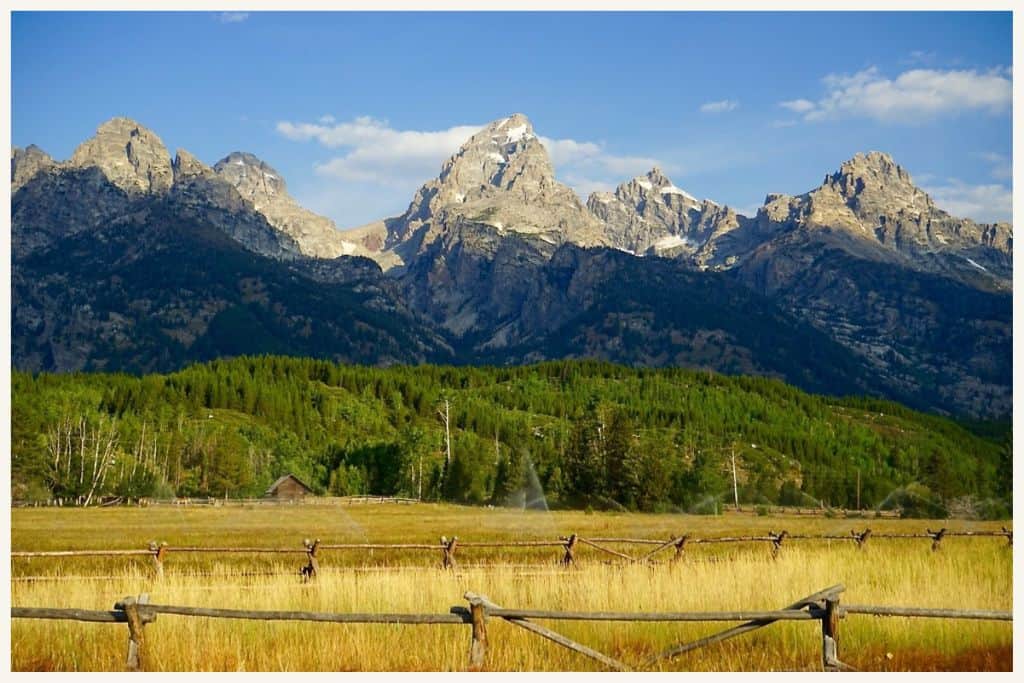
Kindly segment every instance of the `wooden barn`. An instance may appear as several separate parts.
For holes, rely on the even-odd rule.
[[[292,474],[289,473],[281,477],[271,485],[265,493],[265,497],[279,499],[293,499],[302,498],[313,493],[312,489]]]

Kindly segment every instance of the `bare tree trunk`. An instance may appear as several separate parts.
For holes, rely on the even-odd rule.
[[[438,412],[441,417],[445,430],[446,457],[445,464],[446,475],[450,465],[451,459],[450,417],[450,405],[449,401],[446,397],[444,400],[444,410],[442,413],[439,408]]]
[[[94,432],[96,454],[99,454],[102,448],[102,457],[99,461],[98,468],[94,473],[89,491],[84,503],[87,507],[92,501],[97,491],[101,489],[106,477],[106,473],[111,466],[119,437],[116,424],[112,420],[109,426],[109,430],[104,436],[102,420]]]
[[[83,416],[80,422],[79,432],[80,454],[80,465],[79,482],[80,488],[84,483],[85,448],[86,440],[86,426],[85,417]]]

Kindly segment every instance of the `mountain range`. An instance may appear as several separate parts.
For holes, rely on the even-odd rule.
[[[127,118],[111,119],[61,163],[34,146],[12,151],[12,356],[18,369],[166,371],[197,360],[252,353],[280,353],[372,364],[437,362],[503,364],[585,356],[644,366],[674,365],[777,377],[815,392],[877,395],[934,411],[975,416],[1005,416],[1012,409],[1012,227],[957,218],[938,208],[891,157],[878,151],[855,155],[803,195],[769,194],[754,217],[685,192],[657,168],[583,200],[557,180],[545,147],[527,117],[515,113],[476,132],[415,194],[405,212],[346,232],[292,199],[282,175],[254,155],[234,151],[210,167],[182,149],[172,157],[156,133]]]

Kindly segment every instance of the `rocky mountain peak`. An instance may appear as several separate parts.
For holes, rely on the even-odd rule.
[[[850,202],[865,194],[872,195],[881,195],[892,200],[909,199],[911,204],[922,203],[928,198],[914,185],[909,173],[895,162],[891,156],[885,153],[873,151],[865,154],[859,153],[841,165],[837,172],[826,177],[823,185],[833,188]]]
[[[147,193],[163,193],[170,189],[173,179],[173,172],[168,152],[161,139],[153,132],[133,120],[122,117],[116,117],[100,125],[94,136],[80,145],[73,154],[69,166],[79,168],[98,167],[114,185],[130,194]]]
[[[591,195],[586,206],[601,221],[610,243],[619,249],[633,253],[691,257],[702,263],[713,260],[716,254],[716,241],[739,226],[739,219],[735,212],[708,200],[701,201],[675,185],[660,168],[654,167],[647,173],[620,184],[613,193],[599,192]]]
[[[444,163],[438,179],[443,189],[450,190],[451,198],[462,203],[470,193],[478,193],[480,186],[489,186],[507,191],[517,189],[525,191],[554,184],[554,172],[546,151],[536,135],[529,119],[521,114],[514,114],[508,117],[492,122],[462,145],[458,151]]]
[[[30,144],[24,149],[16,147],[12,149],[11,165],[12,194],[40,171],[53,166],[55,162],[48,154],[36,145]]]
[[[676,208],[681,207],[685,210],[695,209],[699,210],[701,203],[697,198],[675,185],[664,173],[659,167],[654,167],[645,175],[636,177],[620,185],[616,190],[615,195],[621,200],[634,204],[639,210],[647,201],[664,202]]]
[[[670,180],[659,167],[655,166],[646,174],[647,180],[655,186],[659,188],[665,186],[672,185]]]
[[[569,240],[581,244],[601,244],[603,238],[599,223],[585,208],[573,190],[557,181],[548,153],[527,117],[521,114],[514,114],[489,124],[473,135],[443,165],[439,177],[421,186],[405,214],[389,223],[385,248],[404,252],[406,258],[420,251],[459,222],[490,227],[502,233],[507,231],[535,235],[552,246]]]
[[[1008,288],[1012,257],[1012,228],[1007,224],[980,225],[971,220],[954,217],[937,206],[926,192],[915,186],[909,173],[888,154],[874,151],[857,154],[842,164],[837,171],[826,176],[819,187],[798,196],[769,194],[757,216],[758,230],[767,237],[777,236],[780,243],[803,245],[839,239],[844,249],[862,258],[896,261],[916,270],[942,273],[970,282],[980,277],[986,279],[985,287]]]
[[[258,210],[276,201],[283,196],[287,197],[287,190],[285,182],[282,177],[274,168],[251,153],[235,151],[214,164],[213,171],[237,188],[243,198],[251,201]]]
[[[302,254],[322,258],[334,258],[341,255],[359,253],[357,246],[343,239],[332,220],[304,208],[288,193],[286,183],[282,175],[269,164],[250,153],[235,151],[217,162],[212,169],[216,179],[233,187],[241,198],[266,219],[270,225],[294,240]]]
[[[210,177],[214,175],[213,169],[202,162],[186,150],[179,148],[172,163],[175,183],[187,178],[200,177]]]

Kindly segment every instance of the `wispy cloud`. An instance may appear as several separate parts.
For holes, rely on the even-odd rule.
[[[853,117],[863,117],[886,123],[912,123],[944,115],[974,110],[995,114],[1008,111],[1012,103],[1012,82],[1009,68],[997,68],[986,71],[917,69],[906,71],[891,79],[884,76],[876,66],[851,74],[832,74],[824,77],[825,95],[815,101],[803,98],[780,102],[779,106],[801,114],[806,122]]]
[[[937,53],[933,51],[914,50],[901,60],[901,63],[909,65],[928,64],[935,62],[937,58]]]
[[[235,23],[240,23],[246,21],[250,14],[246,12],[221,12],[219,16],[219,21],[226,24]]]
[[[797,100],[792,100],[780,102],[778,105],[796,113],[805,113],[815,109],[816,106],[814,102],[806,99],[795,99]]]
[[[1012,169],[1011,162],[1005,155],[993,152],[987,152],[979,154],[979,157],[990,164],[990,174],[993,179],[1006,181],[1012,179]]]
[[[699,107],[699,111],[703,113],[716,114],[729,112],[735,110],[739,105],[739,101],[728,99],[725,100],[706,102]]]
[[[972,185],[955,178],[948,178],[943,185],[931,185],[922,187],[933,199],[938,206],[954,216],[968,218],[984,223],[1004,221],[1012,221],[1012,191],[1003,184],[986,184]]]
[[[314,165],[315,173],[325,179],[334,179],[373,186],[408,201],[419,185],[437,175],[444,160],[456,152],[484,124],[460,125],[437,131],[394,129],[387,121],[366,116],[340,122],[325,114],[316,123],[280,121],[276,127],[278,132],[290,140],[302,142],[315,141],[328,150],[340,150],[342,154]],[[607,189],[632,176],[642,174],[657,165],[669,173],[677,167],[652,157],[610,154],[602,142],[540,137],[560,178],[584,197],[594,190]]]
[[[293,141],[316,141],[328,149],[346,149],[342,155],[315,165],[317,174],[350,181],[368,182],[391,187],[406,187],[411,182],[421,182],[437,174],[444,159],[456,151],[463,142],[483,126],[477,125],[461,125],[437,131],[395,130],[387,122],[366,116],[358,117],[350,121],[338,122],[331,117],[323,116],[318,123],[295,123],[284,121],[277,123],[278,132]]]

